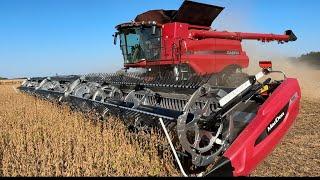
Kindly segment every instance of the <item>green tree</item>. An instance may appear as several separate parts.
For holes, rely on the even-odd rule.
[[[320,66],[320,52],[309,52],[309,53],[301,55],[298,59],[302,62],[312,65],[315,65]]]

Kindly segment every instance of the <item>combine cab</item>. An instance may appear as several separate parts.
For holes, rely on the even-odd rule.
[[[281,43],[296,40],[295,35],[289,30],[283,35],[231,32],[210,30],[210,25],[224,8],[190,1],[185,1],[179,10],[154,10],[138,15],[134,22],[126,23],[116,26],[115,41],[120,37],[120,46],[123,54],[125,71],[112,74],[91,74],[80,76],[65,76],[29,78],[21,85],[20,90],[52,101],[66,102],[84,112],[94,111],[104,117],[110,114],[120,117],[131,130],[138,131],[149,131],[153,128],[161,128],[169,143],[179,169],[184,176],[246,176],[272,151],[291,126],[298,114],[301,95],[299,85],[296,79],[288,78],[280,71],[273,71],[271,62],[266,61],[260,62],[261,71],[252,76],[241,73],[241,69],[248,66],[248,58],[241,46],[241,41],[245,39],[252,39],[266,42],[271,41],[277,41]],[[283,79],[272,79],[268,76],[275,73],[283,74]],[[177,142],[173,142],[167,132],[172,131],[176,135]],[[142,68],[144,72],[126,72],[130,68]]]

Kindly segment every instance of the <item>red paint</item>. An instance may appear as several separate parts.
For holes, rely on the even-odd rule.
[[[147,68],[155,66],[168,66],[182,64],[189,64],[190,66],[196,73],[201,75],[221,72],[231,66],[241,68],[246,68],[249,64],[249,59],[245,52],[242,48],[241,41],[245,39],[258,40],[267,42],[272,41],[288,41],[289,37],[288,35],[278,35],[270,34],[250,33],[228,32],[213,31],[208,27],[196,26],[183,23],[174,22],[161,25],[162,34],[161,47],[161,58],[158,60],[144,60],[130,64],[123,65],[128,68],[131,67],[136,68],[138,67]]]
[[[272,62],[270,61],[259,61],[259,64],[260,68],[265,69],[273,68],[272,67]]]
[[[240,40],[244,39],[251,40],[257,40],[265,42],[274,41],[289,41],[289,35],[280,35],[272,34],[252,33],[232,32],[225,31],[221,32],[217,31],[211,31],[197,30],[193,30],[191,31],[190,32],[190,37],[193,38],[212,38],[231,39]]]
[[[236,176],[247,176],[276,146],[288,131],[292,125],[298,114],[301,95],[300,88],[296,79],[288,78],[278,87],[260,108],[256,116],[250,123],[240,134],[237,138],[224,154],[224,156],[231,160],[231,163],[234,168],[233,175]],[[296,93],[297,97],[293,103],[289,105],[288,111],[286,116],[284,120],[280,123],[278,127],[273,130],[265,139],[255,146],[255,142],[261,133],[266,129],[269,124],[275,117],[281,108],[282,109]]]

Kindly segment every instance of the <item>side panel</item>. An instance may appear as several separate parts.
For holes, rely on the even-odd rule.
[[[256,116],[246,128],[241,133],[225,153],[224,156],[230,160],[233,168],[234,168],[233,175],[236,176],[248,176],[252,170],[273,150],[283,137],[291,126],[298,115],[301,94],[297,79],[288,78],[280,85],[260,108]],[[269,129],[269,134],[261,140],[258,138]]]
[[[237,40],[233,40],[221,39],[209,38],[211,39],[195,40],[189,40],[185,42],[185,46],[182,58],[182,62],[187,63],[191,66],[196,73],[200,74],[204,74],[219,73],[229,66],[237,66],[243,68],[248,67],[249,61],[248,57],[244,51],[242,51],[241,42]]]
[[[179,23],[167,23],[169,24],[164,24],[162,27],[162,54],[161,59],[168,60],[176,60],[174,59],[176,58],[171,56],[174,55],[174,48],[179,46],[179,40],[183,39],[187,39],[188,35],[188,26],[187,24]]]

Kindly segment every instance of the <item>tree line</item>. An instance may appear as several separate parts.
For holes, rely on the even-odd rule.
[[[310,53],[303,54],[299,57],[297,59],[301,62],[311,65],[315,65],[320,67],[320,52],[308,52]]]

